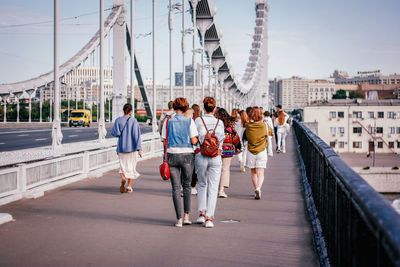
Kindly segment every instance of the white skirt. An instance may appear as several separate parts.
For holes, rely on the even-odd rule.
[[[247,154],[246,167],[249,168],[253,169],[254,168],[264,168],[264,170],[267,166],[267,162],[268,158],[267,155],[267,151],[266,149],[256,155],[247,150]]]
[[[119,173],[121,174],[123,173],[127,179],[136,179],[141,175],[137,172],[136,168],[137,162],[137,152],[130,152],[126,153],[118,153],[118,154],[120,165]]]

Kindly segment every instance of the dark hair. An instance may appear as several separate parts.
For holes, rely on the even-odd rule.
[[[231,116],[228,113],[224,108],[220,108],[216,113],[216,117],[224,122],[224,127],[233,126],[233,124],[235,121],[235,119]]]
[[[263,116],[261,109],[257,107],[253,108],[251,109],[253,110],[251,110],[249,115],[250,119],[254,121],[255,122],[261,121],[261,120]]]
[[[280,109],[282,109],[282,106],[280,105],[275,106]]]
[[[173,105],[174,101],[169,101],[168,104],[168,108],[169,110],[173,109]]]
[[[271,113],[269,111],[265,111],[264,114],[264,116],[269,117],[271,116]]]
[[[189,105],[186,99],[187,98],[176,98],[173,103],[173,106],[174,110],[179,110],[183,112],[185,112],[189,109]]]
[[[213,112],[216,106],[216,102],[214,98],[212,97],[205,97],[203,101],[205,111],[208,113]]]
[[[246,113],[249,115],[252,108],[253,107],[247,107],[246,109]]]
[[[123,107],[123,110],[125,115],[130,113],[132,110],[132,105],[130,103],[126,103]]]
[[[193,113],[193,117],[194,121],[197,117],[201,117],[200,116],[201,111],[199,105],[195,104],[192,105]]]

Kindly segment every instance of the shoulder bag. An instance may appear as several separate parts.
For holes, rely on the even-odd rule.
[[[165,155],[163,163],[159,166],[161,178],[164,180],[168,180],[170,177],[170,171],[169,166],[167,160],[167,154],[168,136],[168,127],[169,119],[168,117],[166,124],[166,136],[165,151]]]

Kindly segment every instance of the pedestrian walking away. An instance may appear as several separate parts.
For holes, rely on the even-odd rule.
[[[251,122],[247,123],[246,128],[245,134],[248,141],[248,146],[247,159],[246,166],[251,169],[251,177],[255,191],[255,199],[261,199],[261,190],[264,180],[264,172],[266,168],[267,164],[267,156],[268,136],[266,124],[262,122],[263,115],[260,109],[256,107],[251,110],[249,115]]]
[[[131,193],[133,180],[138,178],[140,174],[136,171],[137,159],[137,154],[142,158],[141,138],[141,134],[139,125],[137,121],[134,117],[131,117],[132,113],[132,105],[128,103],[123,106],[124,116],[120,117],[116,119],[111,132],[111,135],[118,138],[117,152],[118,154],[120,166],[119,172],[121,176],[121,181],[120,192],[122,193],[126,192]]]
[[[192,118],[188,118],[183,115],[189,108],[187,100],[184,98],[176,98],[172,104],[176,114],[172,119],[167,119],[168,123],[168,137],[166,127],[167,123],[164,123],[162,130],[162,138],[165,146],[167,142],[167,159],[170,169],[170,178],[172,189],[172,196],[177,220],[175,226],[180,227],[192,224],[189,216],[191,205],[191,182],[194,165],[194,146],[198,141],[198,134],[196,126]],[[182,212],[182,206],[180,192],[183,186],[183,215]]]
[[[230,171],[231,161],[234,155],[238,154],[241,149],[241,145],[240,138],[236,131],[234,127],[235,118],[229,115],[225,109],[221,108],[216,112],[216,118],[221,120],[224,125],[225,138],[222,145],[222,169],[220,182],[219,187],[218,197],[223,198],[227,198],[228,196],[225,191],[225,188],[229,188],[230,182]]]
[[[274,132],[273,127],[274,129],[273,123],[271,118],[271,114],[269,111],[265,111],[264,114],[263,122],[266,123],[267,127],[268,137],[268,146],[267,148],[268,156],[272,157],[273,155],[273,151],[272,142],[274,134]]]
[[[249,121],[248,115],[246,111],[244,110],[243,110],[239,112],[240,116],[240,120],[235,124],[235,128],[240,138],[242,146],[242,150],[237,154],[240,165],[241,172],[245,172],[245,166],[247,155],[247,139],[244,138],[244,134],[246,125]]]
[[[283,110],[279,110],[281,111],[278,111],[277,125],[278,145],[278,152],[286,153],[286,137],[288,133],[289,129],[288,119],[289,117]]]
[[[214,117],[214,113],[216,110],[216,102],[214,98],[210,97],[206,97],[203,101],[205,114],[201,117],[197,118],[195,122],[199,135],[200,149],[196,149],[195,164],[198,177],[198,210],[200,214],[196,222],[198,223],[202,223],[208,228],[214,227],[213,219],[214,217],[216,207],[218,190],[220,179],[222,163],[221,158],[221,154],[222,144],[225,138],[224,127],[221,121]],[[217,155],[207,156],[205,151],[214,151],[214,146],[210,147],[204,146],[207,144],[215,144],[218,140]]]

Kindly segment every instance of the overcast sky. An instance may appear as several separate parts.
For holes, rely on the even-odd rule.
[[[398,15],[400,8],[400,0],[270,0],[269,25],[269,77],[289,77],[295,75],[311,78],[326,78],[336,69],[347,71],[352,75],[359,71],[364,71],[380,69],[384,74],[400,73],[400,22]],[[35,77],[52,69],[53,51],[52,22],[53,0],[1,0],[0,8],[0,83],[8,83],[20,81]],[[223,32],[223,38],[236,73],[241,74],[246,66],[255,22],[254,0],[214,0],[217,7],[217,18]],[[86,44],[98,28],[99,0],[60,0],[60,18],[70,18],[61,21],[60,32],[60,51],[61,63],[67,60]],[[144,77],[151,78],[151,36],[145,36],[151,32],[152,0],[135,0],[135,21],[136,49]],[[157,83],[168,84],[169,71],[168,52],[168,0],[157,0]],[[182,67],[180,49],[181,14],[175,14],[174,35],[174,71],[181,71]],[[192,37],[187,37],[188,52],[192,47]],[[113,0],[105,0],[105,9],[112,6]],[[191,63],[191,57],[188,53],[186,63]],[[106,39],[106,52],[110,49]],[[106,65],[112,59],[107,56]],[[188,14],[187,26],[191,21]]]

